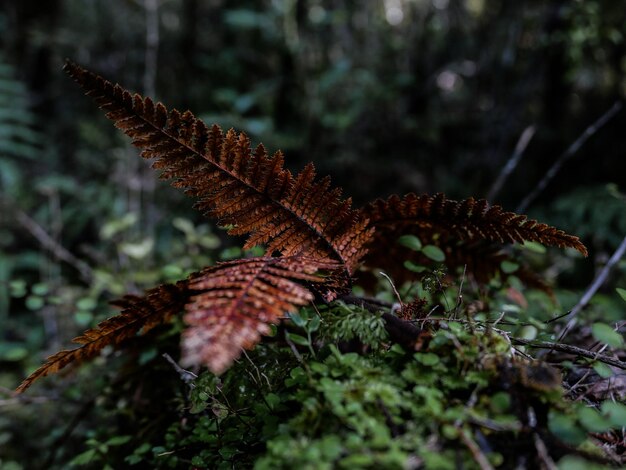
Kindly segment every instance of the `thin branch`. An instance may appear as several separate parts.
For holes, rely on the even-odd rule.
[[[386,279],[390,285],[398,301],[398,302],[401,306],[403,305],[403,301],[392,280],[386,273],[382,272],[380,272],[381,275],[386,278]]]
[[[588,288],[577,304],[573,307],[569,313],[572,316],[559,336],[557,341],[561,341],[576,323],[576,318],[580,311],[585,308],[597,291],[604,283],[610,271],[620,260],[623,256],[626,249],[626,236],[625,236],[619,246],[606,264]]]
[[[487,200],[494,201],[501,190],[504,184],[510,175],[518,165],[529,143],[536,131],[535,126],[531,125],[524,130],[518,140],[513,153],[501,171],[488,193]]]
[[[548,184],[560,170],[561,168],[588,140],[604,126],[621,110],[623,105],[621,101],[616,101],[609,110],[605,112],[602,116],[586,129],[559,157],[533,190],[527,195],[517,207],[516,212],[521,213],[525,213],[527,209],[530,205],[546,187]]]
[[[308,368],[297,348],[293,342],[290,339],[286,330],[284,336],[285,340],[289,346],[297,360],[308,370]]]
[[[547,470],[557,470],[557,466],[552,458],[549,454],[548,450],[544,442],[537,431],[533,431],[533,438],[538,457],[543,465],[543,468]],[[528,411],[528,421],[531,428],[535,429],[537,424],[536,414],[533,408],[529,406]]]
[[[71,435],[81,422],[87,418],[95,406],[98,396],[95,396],[82,404],[82,405],[69,421],[62,434],[58,436],[48,448],[49,452],[44,464],[39,468],[44,469],[48,469],[52,467],[56,459],[58,451],[63,448],[64,445]]]
[[[198,378],[196,374],[183,368],[167,353],[163,353],[162,356],[171,364],[174,369],[179,375],[182,381],[186,384],[191,388],[195,388],[194,380]]]
[[[597,352],[587,350],[576,346],[559,343],[528,340],[520,338],[509,337],[512,343],[523,345],[534,348],[554,350],[591,359],[599,361],[616,367],[621,369],[626,370],[626,362],[621,361],[619,360]]]
[[[465,429],[461,428],[459,430],[459,436],[461,440],[469,450],[473,457],[476,462],[482,470],[494,470],[494,467],[490,463],[488,459],[476,443]]]
[[[4,206],[6,206],[14,213],[16,221],[34,237],[42,246],[53,254],[55,258],[68,264],[75,268],[80,273],[82,278],[88,283],[92,281],[94,277],[93,269],[86,263],[75,256],[69,251],[50,236],[45,229],[26,213],[12,205],[9,200],[2,198],[0,202]]]
[[[486,429],[497,432],[519,432],[523,429],[523,425],[518,421],[509,422],[503,423],[497,422],[488,418],[474,416],[470,416],[467,418],[467,422]]]

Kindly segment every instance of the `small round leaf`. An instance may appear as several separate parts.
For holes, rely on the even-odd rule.
[[[432,245],[425,245],[422,250],[423,254],[433,261],[438,262],[443,262],[445,259],[445,255],[443,251],[439,247]]]
[[[422,251],[422,244],[419,238],[414,235],[404,235],[398,238],[398,243],[412,250],[417,251]]]

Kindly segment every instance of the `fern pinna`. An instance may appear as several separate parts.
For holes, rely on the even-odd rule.
[[[418,196],[413,194],[376,201],[361,209],[352,208],[351,199],[342,199],[340,188],[333,188],[328,177],[318,179],[311,163],[295,176],[285,168],[281,151],[269,156],[262,144],[252,149],[247,135],[230,130],[224,134],[216,124],[210,128],[188,111],[182,113],[128,91],[68,61],[64,69],[141,151],[142,157],[154,160],[153,167],[161,171],[161,178],[173,180],[172,184],[198,199],[196,207],[228,229],[231,235],[248,235],[244,249],[263,244],[266,256],[218,264],[173,285],[163,285],[147,291],[144,297],[128,296],[115,303],[122,307],[122,312],[76,338],[79,348],[55,354],[21,384],[17,391],[23,391],[39,378],[94,356],[106,345],[115,345],[184,311],[184,319],[188,327],[182,338],[182,363],[188,366],[205,365],[215,373],[221,373],[230,366],[244,348],[251,348],[287,313],[314,300],[316,295],[329,302],[349,289],[351,281],[363,261],[376,260],[376,254],[389,253],[389,247],[401,233],[413,233],[436,240],[454,251],[454,243],[515,242],[530,240],[553,246],[574,248],[586,255],[586,250],[578,238],[551,227],[476,200],[452,201],[442,196]]]

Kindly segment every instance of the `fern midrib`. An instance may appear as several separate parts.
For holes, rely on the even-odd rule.
[[[65,353],[62,356],[58,357],[52,362],[47,361],[24,380],[17,390],[21,392],[32,385],[34,381],[43,376],[49,375],[48,370],[55,364],[62,362],[70,355],[80,354],[79,351],[87,349],[91,346],[107,339],[112,335],[117,336],[119,331],[123,330],[130,327],[137,327],[136,323],[141,322],[145,323],[146,319],[158,313],[162,313],[164,306],[154,311],[125,323],[105,333],[100,335],[92,340],[84,343],[76,343],[81,345],[73,349],[69,349],[57,352],[54,356],[58,356],[62,353]],[[110,344],[115,344],[115,341],[108,341],[101,347],[95,346],[98,348],[96,352],[101,350],[106,346]],[[98,326],[83,333],[79,338],[92,331],[97,330]],[[68,364],[75,361],[85,359],[84,358],[71,359]],[[35,379],[29,383],[29,379],[36,374],[37,374]],[[60,366],[58,370],[64,368],[67,364]],[[137,332],[141,327],[139,325]],[[25,384],[28,384],[24,387],[21,387]],[[118,315],[124,315],[122,313]]]
[[[220,171],[226,173],[227,175],[246,187],[251,189],[268,200],[275,206],[289,213],[291,217],[299,222],[326,244],[332,253],[341,261],[345,268],[346,272],[350,275],[347,261],[327,236],[315,226],[308,223],[305,219],[301,218],[298,214],[279,199],[275,199],[269,196],[266,192],[262,192],[257,188],[245,181],[235,173],[221,166],[206,155],[201,153],[189,145],[180,141],[177,137],[170,133],[165,129],[160,127],[143,116],[137,113],[132,108],[130,111],[126,108],[127,111],[151,126],[155,130],[164,134],[170,139],[188,150],[200,158],[208,162]]]
[[[160,315],[165,311],[169,310],[170,308],[164,306],[157,309],[145,315],[140,316],[115,328],[87,343],[81,343],[80,347],[75,349],[80,349],[87,346],[97,342],[111,335],[117,336],[118,332],[122,330],[126,329],[130,327],[137,327],[136,323],[145,323],[147,319],[158,314]],[[141,328],[141,325],[137,329],[138,332]],[[125,315],[121,313],[118,315]]]

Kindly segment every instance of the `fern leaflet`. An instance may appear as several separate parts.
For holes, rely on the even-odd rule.
[[[335,262],[299,257],[263,257],[237,260],[221,264],[203,271],[190,280],[190,289],[195,292],[186,308],[185,321],[189,326],[183,334],[183,365],[206,364],[216,375],[226,370],[244,349],[252,349],[260,340],[261,336],[270,333],[270,324],[276,324],[285,314],[311,302],[315,296],[301,283],[321,284],[325,278],[315,274],[320,270],[337,270],[340,266]]]
[[[113,303],[122,308],[121,313],[102,322],[95,327],[74,338],[73,342],[83,345],[78,348],[71,350],[63,350],[49,357],[44,364],[23,381],[16,390],[19,394],[31,386],[33,382],[40,378],[56,372],[70,364],[83,362],[98,355],[103,348],[110,345],[117,346],[125,340],[136,335],[140,330],[144,333],[158,325],[167,321],[182,310],[188,298],[187,281],[180,281],[174,285],[170,284],[162,285],[147,291],[144,297],[128,295]]]

